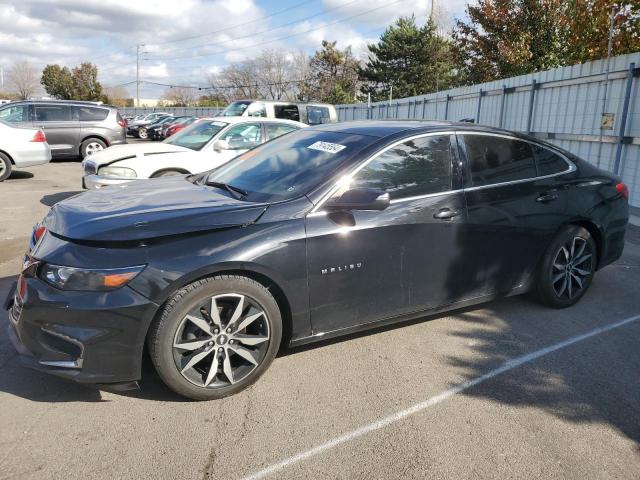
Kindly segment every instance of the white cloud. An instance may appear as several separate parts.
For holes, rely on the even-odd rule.
[[[311,53],[320,46],[322,40],[336,40],[340,48],[351,46],[354,54],[361,57],[366,53],[366,44],[377,40],[380,30],[400,16],[415,13],[418,18],[426,18],[432,0],[359,0],[345,4],[346,0],[323,0],[275,19],[263,19],[264,14],[283,9],[278,2],[267,3],[261,0],[0,0],[0,63],[6,70],[14,61],[27,59],[39,69],[52,62],[72,67],[85,60],[98,64],[100,80],[107,85],[129,82],[136,78],[136,44],[144,43],[146,53],[141,60],[141,75],[144,79],[178,83],[201,84],[209,72],[218,71],[227,64],[253,57],[266,48],[278,48],[293,52],[304,51]],[[439,5],[459,16],[464,10],[464,0],[439,0]],[[303,21],[302,17],[326,10],[326,15]],[[277,27],[297,19],[302,20],[291,26]]]

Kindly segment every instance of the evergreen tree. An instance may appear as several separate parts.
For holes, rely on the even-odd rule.
[[[417,26],[415,16],[401,18],[383,33],[378,43],[368,45],[369,57],[364,67],[359,72],[361,80],[368,82],[362,88],[363,93],[371,93],[373,101],[388,98],[392,86],[394,97],[408,97],[445,89],[451,86],[453,79],[453,64],[449,40],[438,35],[434,23],[429,21],[422,27]]]

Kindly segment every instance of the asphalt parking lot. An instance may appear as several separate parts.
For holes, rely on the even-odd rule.
[[[164,387],[149,365],[145,369],[141,391],[116,394],[89,389],[21,367],[6,334],[7,312],[0,311],[0,479],[182,478],[352,478],[527,478],[636,479],[640,477],[640,237],[637,227],[630,229],[624,255],[617,263],[599,272],[590,291],[576,306],[562,311],[548,310],[522,297],[496,301],[483,306],[282,353],[258,383],[233,397],[205,403],[184,401]],[[31,228],[54,203],[80,190],[80,163],[57,162],[19,172],[0,185],[0,297],[2,301],[16,277]]]

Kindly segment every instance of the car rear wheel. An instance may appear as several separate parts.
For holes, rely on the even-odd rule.
[[[241,391],[257,380],[270,365],[279,347],[282,334],[281,314],[274,298],[264,286],[246,277],[231,275],[221,275],[203,279],[184,287],[169,300],[149,332],[148,343],[151,357],[158,373],[167,386],[180,395],[196,400],[218,399]]]
[[[0,182],[5,180],[11,175],[12,169],[12,164],[10,158],[5,154],[0,152]]]
[[[585,293],[588,289],[594,276],[597,263],[597,252],[595,243],[589,232],[583,227],[572,225],[562,230],[554,240],[547,251],[541,263],[535,292],[538,299],[546,305],[555,308],[566,308],[576,303]]]
[[[147,139],[148,137],[148,133],[146,128],[142,127],[138,129],[138,137],[141,139]]]
[[[106,143],[99,139],[93,138],[89,138],[82,143],[81,148],[81,154],[83,159],[93,154],[103,150],[106,148]]]

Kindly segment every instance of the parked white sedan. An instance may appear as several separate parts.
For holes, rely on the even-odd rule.
[[[48,163],[51,159],[51,151],[45,135],[41,129],[16,126],[0,121],[0,182],[9,177],[13,168],[17,168],[28,167]]]
[[[217,117],[208,119],[202,119],[160,143],[142,143],[113,146],[87,157],[83,162],[83,186],[90,189],[128,182],[139,179],[146,179],[164,176],[197,173],[209,170],[224,164],[233,158],[264,142],[307,126],[302,123],[288,120],[244,117]]]

